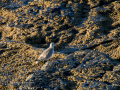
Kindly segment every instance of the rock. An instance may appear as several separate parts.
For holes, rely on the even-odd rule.
[[[109,71],[112,69],[110,68],[114,66],[114,63],[111,62],[113,61],[109,59],[105,54],[95,51],[87,50],[84,51],[80,50],[82,51],[77,51],[72,54],[65,57],[63,59],[50,61],[46,62],[41,68],[40,70],[34,73],[35,76],[29,79],[29,83],[34,82],[34,87],[44,88],[55,89],[56,87],[60,89],[62,89],[62,87],[67,88],[68,84],[69,85],[71,84],[68,82],[64,82],[69,80],[68,77],[74,80],[76,80],[72,78],[72,76],[78,78],[83,78],[81,79],[77,79],[77,82],[81,84],[78,89],[78,90],[83,88],[84,87],[88,88],[89,86],[92,90],[94,88],[98,89],[99,88],[103,88],[103,86],[108,87],[106,86],[110,84],[109,80],[108,83],[103,82],[98,78],[104,77],[105,71]],[[88,83],[81,83],[81,81],[85,81]],[[98,79],[98,81],[94,81],[94,79]],[[25,86],[29,86],[29,88],[33,87],[28,85]],[[68,75],[68,71],[72,73],[70,73]],[[24,82],[28,82],[28,79],[27,81]],[[83,58],[84,56],[84,60]],[[63,79],[64,77],[64,81]],[[37,81],[37,85],[36,83]],[[58,83],[59,81],[59,85]],[[102,83],[102,87],[101,85]],[[113,81],[114,83],[114,80]]]
[[[115,72],[119,72],[120,70],[120,64],[119,64],[115,66],[114,65],[113,70]]]
[[[119,77],[120,45],[120,26],[119,28],[120,22],[120,1],[116,0],[68,0],[28,0],[21,1],[23,0],[13,1],[9,2],[9,0],[5,1],[2,0],[0,4],[0,89],[5,90],[11,87],[13,89],[44,89],[49,90],[53,89],[57,90],[61,89],[63,90],[96,89],[109,90],[113,89],[114,90],[119,89],[120,83]],[[47,62],[40,62],[38,65],[34,64],[39,55],[44,49],[48,47],[50,42],[55,42],[55,51],[51,59]],[[10,83],[13,82],[13,84]]]

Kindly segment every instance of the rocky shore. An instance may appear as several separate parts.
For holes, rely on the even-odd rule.
[[[8,0],[4,1],[0,0],[0,90],[120,90],[120,0],[33,0]],[[47,48],[51,42],[55,43],[54,53],[52,57],[49,61],[36,64],[35,63],[36,60],[43,51],[43,50]]]

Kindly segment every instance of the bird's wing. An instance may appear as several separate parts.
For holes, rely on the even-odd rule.
[[[44,50],[39,57],[38,60],[40,60],[44,59],[48,56],[49,52],[48,52],[50,48],[49,48],[45,50]]]

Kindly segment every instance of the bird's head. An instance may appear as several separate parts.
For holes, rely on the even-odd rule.
[[[51,42],[50,45],[50,47],[54,47],[55,43],[53,42]]]

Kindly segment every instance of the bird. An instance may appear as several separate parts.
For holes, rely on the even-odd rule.
[[[36,64],[40,62],[41,61],[48,61],[52,56],[54,52],[54,47],[55,43],[53,42],[51,42],[49,48],[48,48],[42,52],[36,61]]]

